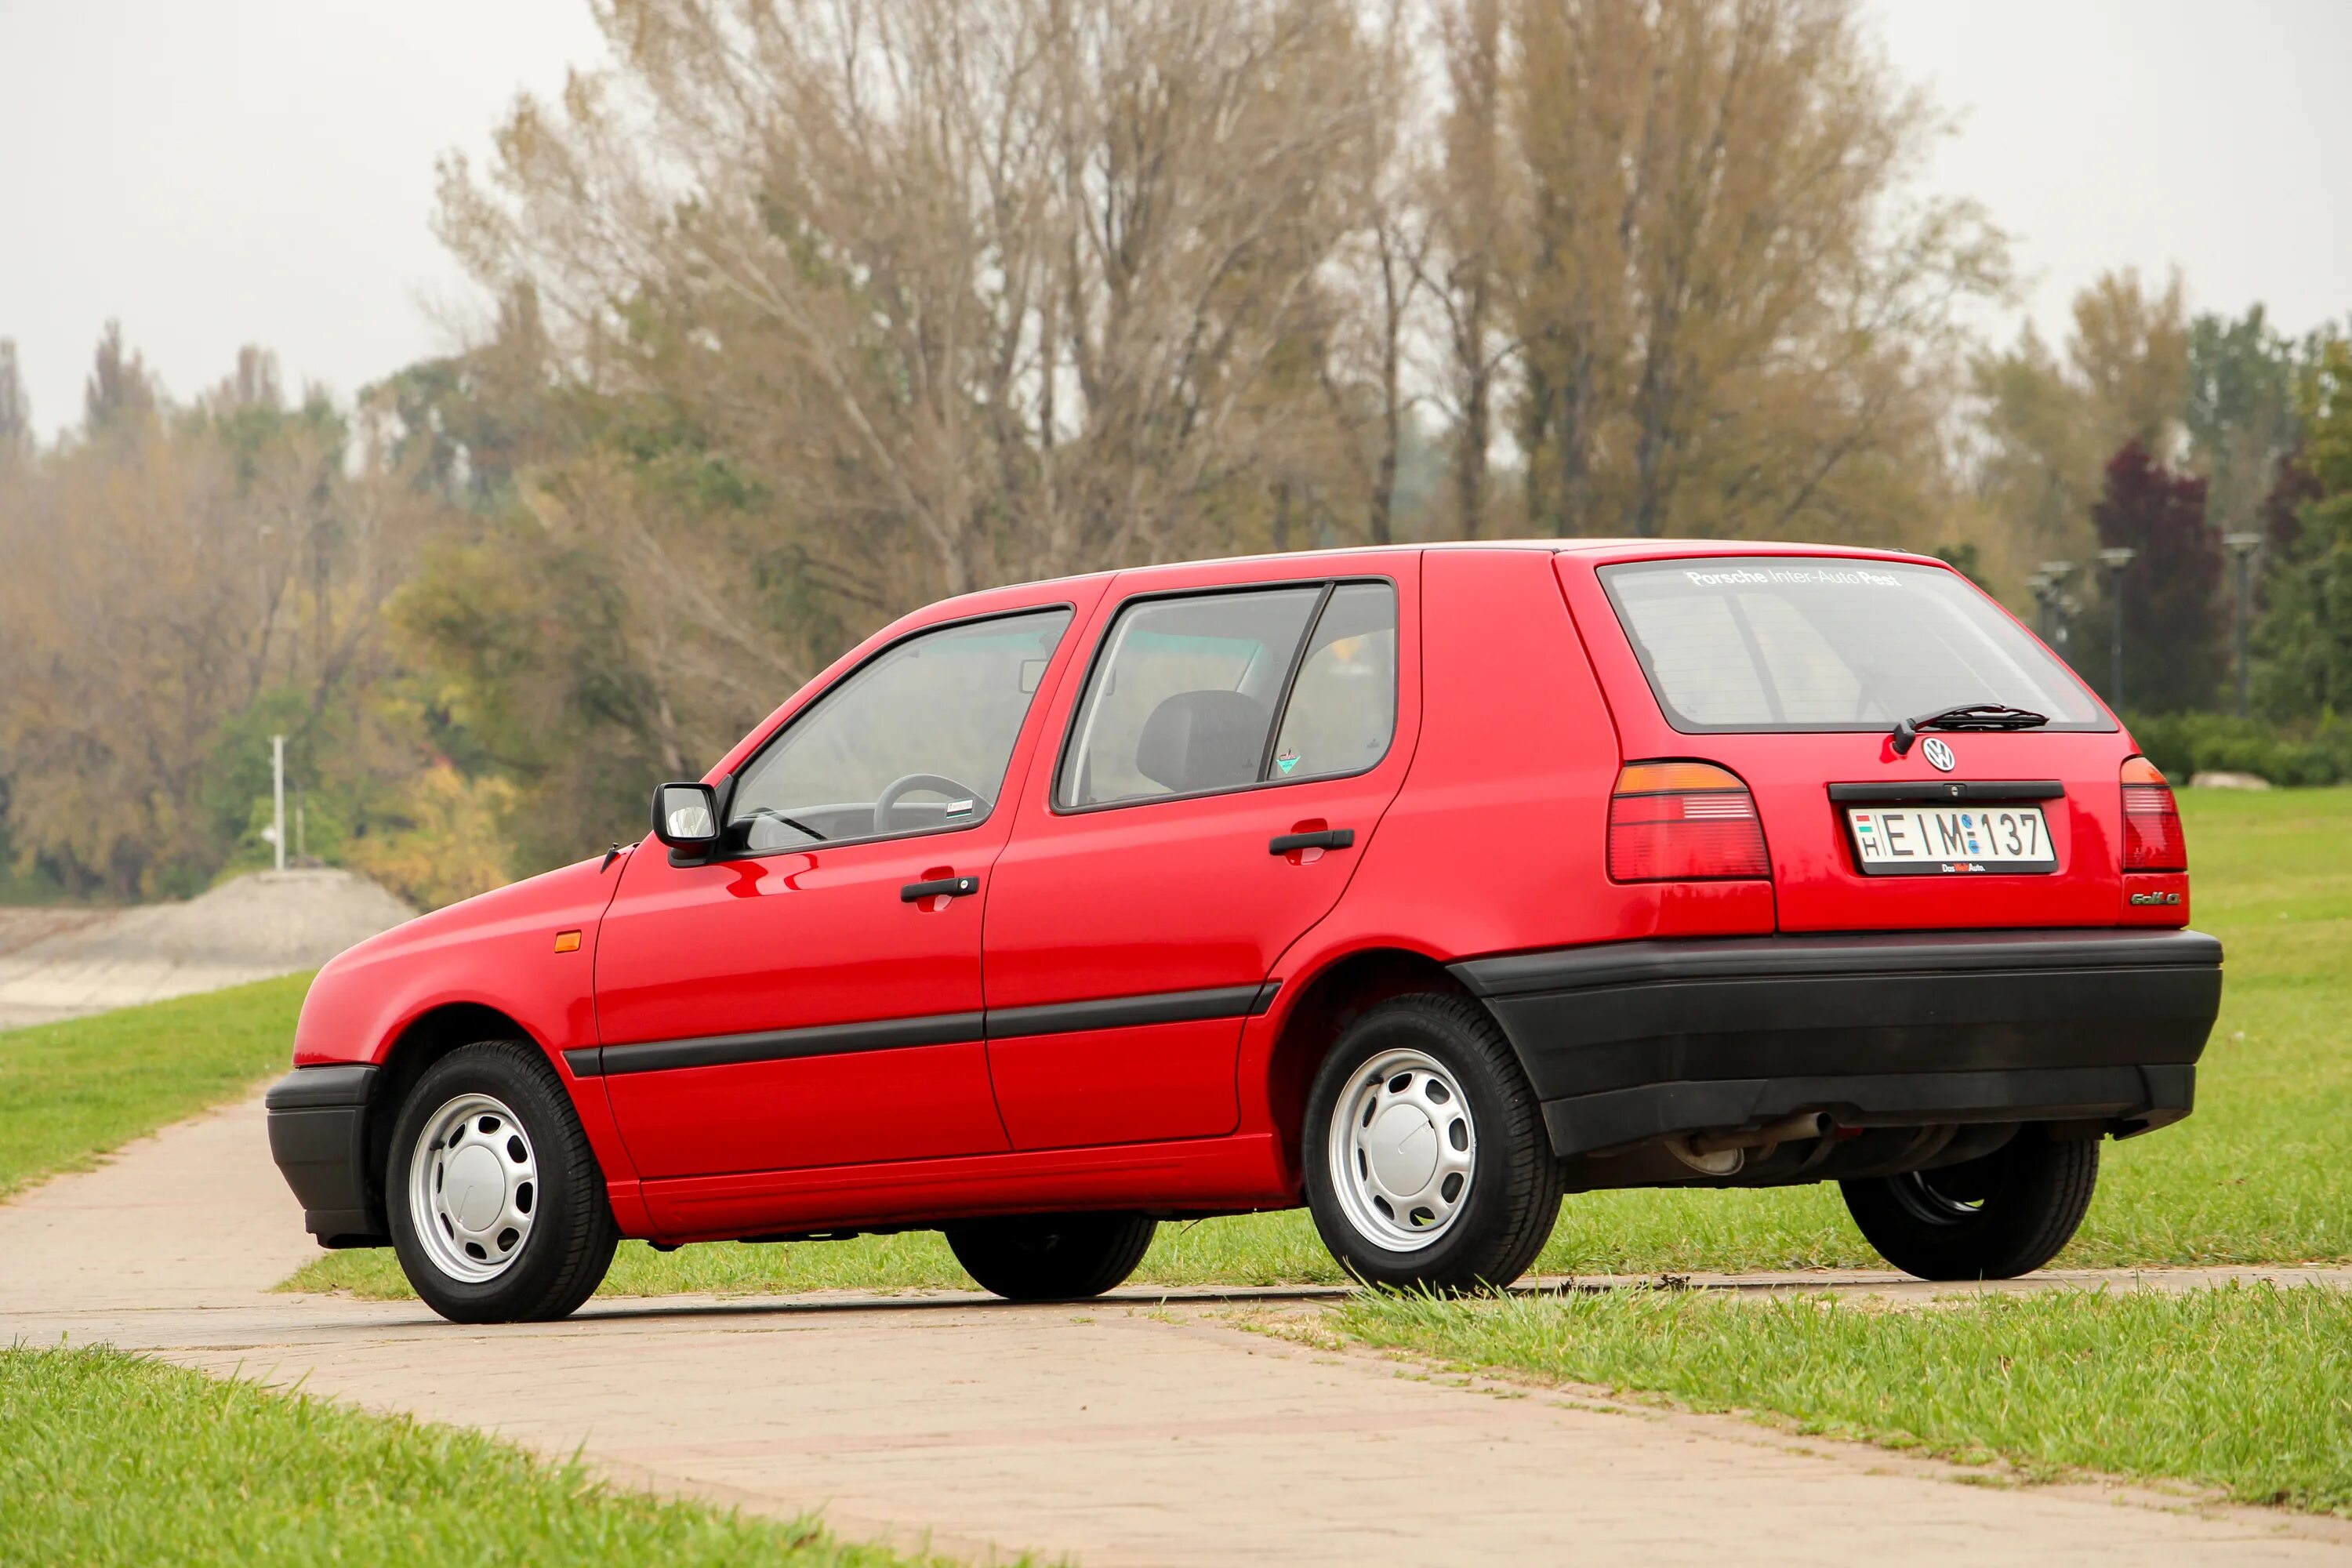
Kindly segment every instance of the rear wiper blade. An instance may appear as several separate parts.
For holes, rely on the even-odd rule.
[[[2045,714],[1993,701],[1956,706],[1899,721],[1892,731],[1892,746],[1896,756],[1906,755],[1920,731],[1929,730],[2001,731],[2038,728],[2051,721]]]

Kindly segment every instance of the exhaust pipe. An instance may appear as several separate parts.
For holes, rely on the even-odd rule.
[[[1686,1140],[1694,1152],[1701,1154],[1771,1146],[1782,1142],[1823,1136],[1830,1129],[1831,1120],[1825,1113],[1811,1112],[1787,1117],[1752,1131],[1696,1134]]]
[[[1781,1142],[1824,1137],[1832,1128],[1832,1119],[1824,1113],[1811,1112],[1787,1117],[1753,1130],[1703,1133],[1666,1139],[1665,1147],[1680,1163],[1702,1173],[1718,1177],[1735,1175],[1744,1168],[1749,1150],[1761,1150],[1765,1157]]]

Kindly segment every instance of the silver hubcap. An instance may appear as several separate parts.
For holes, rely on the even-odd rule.
[[[1358,1234],[1387,1251],[1412,1252],[1432,1246],[1450,1229],[1467,1197],[1475,1173],[1477,1138],[1466,1098],[1451,1074],[1433,1059],[1417,1051],[1395,1051],[1366,1063],[1335,1107],[1328,1142],[1330,1173],[1340,1207]]]
[[[448,1100],[429,1119],[420,1135],[409,1166],[408,1195],[413,1226],[436,1267],[452,1279],[478,1284],[497,1278],[513,1263],[529,1238],[539,1208],[540,1186],[534,1151],[520,1122],[505,1104],[488,1095],[470,1093]]]

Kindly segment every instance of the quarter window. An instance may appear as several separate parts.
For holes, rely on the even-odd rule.
[[[730,806],[730,838],[744,851],[757,852],[974,825],[993,810],[1019,731],[1049,658],[1070,622],[1070,611],[1058,608],[944,627],[899,643],[850,675],[793,721],[780,738],[746,769]]]
[[[1066,809],[1243,788],[1257,784],[1360,772],[1383,755],[1394,726],[1397,631],[1395,590],[1385,583],[1306,585],[1144,601],[1125,609],[1114,624],[1078,710],[1057,799]]]
[[[1397,613],[1394,591],[1388,584],[1347,584],[1336,588],[1317,624],[1296,678],[1272,760],[1272,778],[1345,775],[1370,768],[1386,752],[1394,730],[1397,686]]]

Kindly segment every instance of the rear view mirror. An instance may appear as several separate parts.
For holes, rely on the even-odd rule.
[[[1019,668],[1019,690],[1024,694],[1033,694],[1038,689],[1048,663],[1045,658],[1023,660]]]
[[[693,852],[709,848],[719,837],[716,793],[712,786],[699,783],[664,783],[655,790],[653,804],[653,826],[656,837],[670,848]]]

